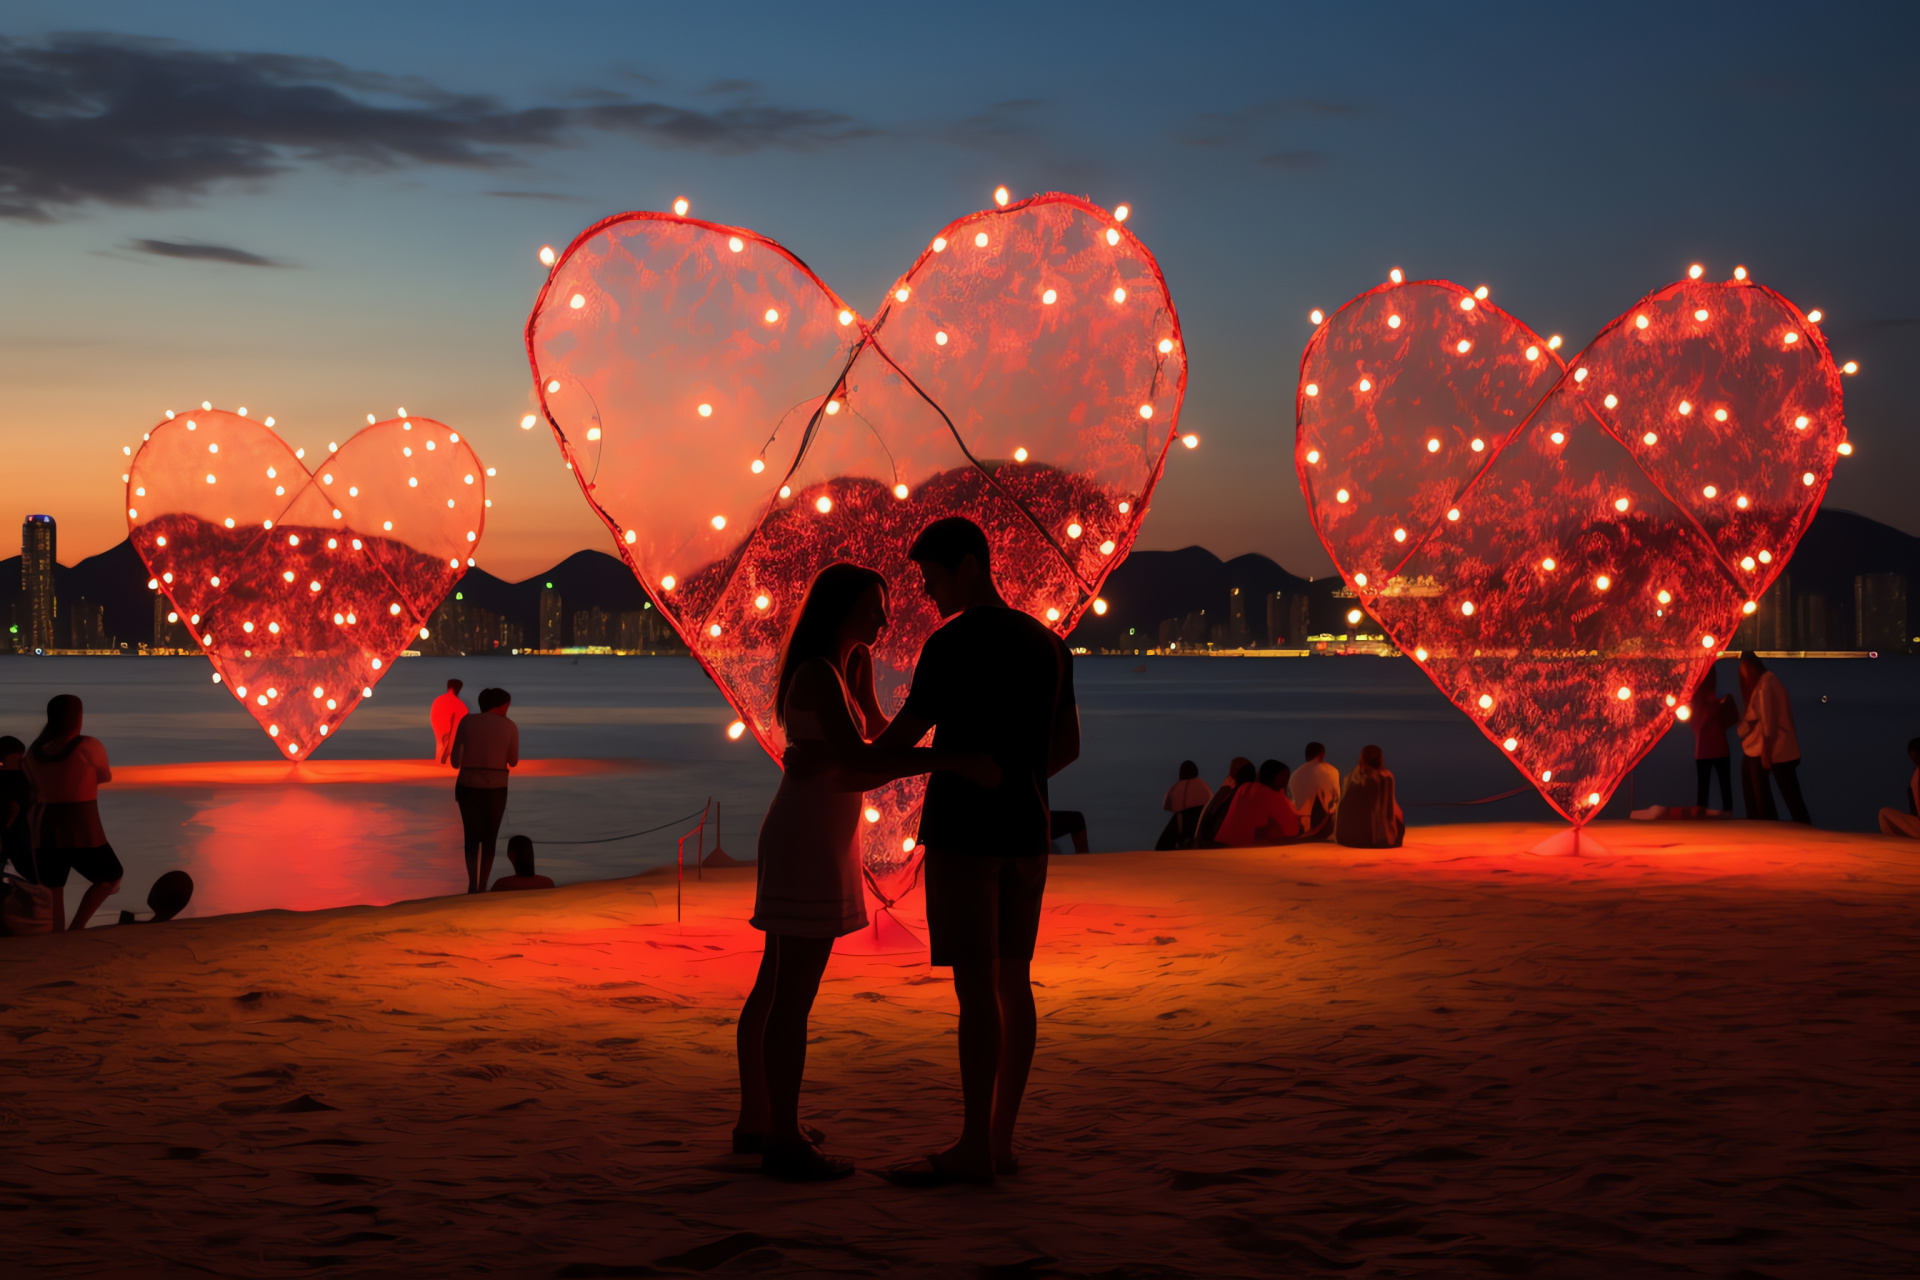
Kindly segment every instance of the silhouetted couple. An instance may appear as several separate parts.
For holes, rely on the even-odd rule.
[[[83,733],[83,704],[76,695],[57,695],[48,702],[46,725],[31,745],[22,748],[17,738],[0,739],[0,806],[7,821],[0,848],[28,883],[44,888],[51,930],[82,929],[107,898],[120,889],[123,869],[100,824],[98,786],[113,779],[106,751],[99,740]],[[64,892],[71,873],[76,871],[89,883],[70,922],[64,919]]]
[[[947,621],[923,646],[903,708],[889,720],[876,699],[871,649],[888,623],[888,588],[880,574],[852,564],[831,564],[814,579],[781,656],[775,708],[790,743],[783,778],[761,829],[754,925],[767,933],[765,954],[738,1027],[742,1103],[733,1149],[761,1154],[764,1171],[788,1180],[830,1180],[852,1174],[852,1162],[823,1154],[820,1133],[800,1125],[798,1113],[809,1013],[835,938],[867,926],[858,836],[863,791],[899,778],[930,772],[920,826],[932,964],[951,967],[960,1010],[959,1047],[964,1113],[961,1137],[951,1147],[889,1176],[901,1183],[988,1182],[1017,1168],[1012,1138],[1037,1038],[1030,969],[1041,910],[1049,844],[1048,778],[1079,755],[1079,731],[1068,649],[1051,630],[1003,601],[992,580],[989,543],[976,524],[954,517],[928,525],[909,549],[929,597]],[[913,746],[934,729],[931,749]]]

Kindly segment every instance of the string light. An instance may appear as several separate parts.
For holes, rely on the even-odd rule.
[[[1007,187],[1001,186],[994,190],[994,199],[996,204],[1003,207],[1008,204],[1010,197]]]
[[[682,217],[686,216],[690,208],[690,202],[684,197],[679,197],[674,200],[672,207],[675,214]]]

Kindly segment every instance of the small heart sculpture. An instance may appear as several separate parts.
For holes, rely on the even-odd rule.
[[[127,486],[127,516],[133,545],[215,668],[215,674],[291,760],[305,758],[349,716],[423,630],[434,609],[469,567],[485,521],[485,471],[470,445],[443,424],[423,418],[395,419],[369,426],[327,455],[316,473],[269,426],[234,413],[207,409],[156,424],[133,459]]]
[[[528,322],[527,342],[543,410],[590,504],[612,531],[617,549],[759,742],[777,760],[786,745],[772,705],[780,646],[815,572],[837,559],[871,566],[891,583],[892,624],[874,653],[882,707],[896,709],[923,641],[940,623],[905,552],[920,529],[941,516],[966,515],[987,531],[1002,594],[1065,635],[1132,544],[1175,431],[1186,376],[1178,319],[1154,259],[1116,216],[1072,196],[1047,195],[970,215],[946,227],[893,285],[873,318],[859,316],[786,249],[753,232],[660,213],[620,214],[585,231],[557,262]],[[915,860],[912,833],[923,782],[911,779],[870,794],[863,847],[870,873],[902,871]]]
[[[1547,342],[1477,294],[1443,281],[1382,285],[1347,304],[1316,333],[1302,358],[1295,464],[1316,531],[1362,605],[1569,822],[1584,824],[1683,710],[1694,685],[1786,563],[1818,507],[1845,435],[1839,377],[1818,327],[1780,295],[1743,279],[1721,283],[1686,280],[1647,296],[1565,365]]]

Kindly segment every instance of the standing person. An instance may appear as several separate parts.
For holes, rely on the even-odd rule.
[[[925,795],[918,838],[925,849],[924,873],[932,965],[951,966],[959,1009],[958,1045],[964,1110],[961,1137],[950,1147],[927,1157],[927,1168],[896,1171],[896,1180],[915,1185],[956,1181],[985,1183],[1018,1169],[1012,1141],[1036,1043],[1037,1027],[1030,970],[1041,914],[1049,847],[1048,779],[1079,756],[1080,733],[1069,651],[1059,637],[1027,613],[1009,607],[994,585],[988,540],[979,526],[954,516],[926,526],[908,551],[921,572],[926,592],[947,622],[927,640],[917,661],[909,697],[878,745],[909,746],[934,727],[936,751],[988,751],[1000,768],[999,784],[989,788],[949,770],[934,771]]]
[[[1376,744],[1363,747],[1358,765],[1347,780],[1336,816],[1336,840],[1343,846],[1362,848],[1400,847],[1404,839],[1405,819],[1396,797],[1395,775],[1385,769],[1381,749]]]
[[[863,790],[938,767],[959,770],[981,783],[997,782],[998,771],[984,752],[961,756],[949,751],[874,747],[866,741],[887,725],[874,693],[871,646],[889,623],[885,578],[868,568],[837,562],[816,574],[783,647],[775,696],[776,715],[791,742],[781,782],[759,833],[756,903],[750,923],[767,934],[761,966],[736,1028],[742,1104],[732,1143],[736,1154],[760,1153],[765,1173],[789,1181],[832,1181],[854,1173],[853,1162],[821,1153],[819,1133],[802,1128],[798,1116],[811,1008],[835,939],[868,925],[858,835]]]
[[[1882,808],[1879,813],[1879,827],[1882,834],[1920,839],[1920,738],[1914,738],[1907,744],[1907,755],[1916,768],[1907,787],[1908,810],[1904,812],[1891,808]]]
[[[1190,846],[1197,830],[1200,817],[1212,794],[1211,790],[1200,776],[1195,761],[1185,759],[1179,766],[1178,781],[1170,787],[1163,802],[1163,809],[1173,814],[1155,846],[1156,852]]]
[[[1319,830],[1329,817],[1335,813],[1341,797],[1341,781],[1338,769],[1325,761],[1325,745],[1319,742],[1309,742],[1304,750],[1305,763],[1292,774],[1288,786],[1288,793],[1308,833]]]
[[[435,740],[435,759],[442,764],[447,765],[454,735],[461,720],[470,712],[460,695],[464,682],[459,679],[449,679],[444,693],[434,700],[430,708],[430,722]]]
[[[48,702],[46,726],[25,754],[23,768],[35,794],[38,834],[32,856],[36,874],[29,878],[53,891],[55,928],[81,929],[105,900],[120,889],[123,867],[108,842],[98,816],[98,785],[112,780],[111,768],[103,744],[82,733],[83,705],[76,695],[58,695]],[[90,883],[70,923],[63,925],[64,891],[71,870],[78,870]]]
[[[1689,702],[1689,720],[1695,736],[1695,757],[1697,792],[1696,806],[1703,809],[1708,805],[1712,775],[1718,774],[1724,810],[1730,814],[1733,809],[1730,762],[1727,731],[1739,718],[1738,706],[1732,696],[1718,696],[1715,667],[1709,665]]]
[[[1751,804],[1756,792],[1760,803],[1759,818],[1777,819],[1770,781],[1777,783],[1793,822],[1810,825],[1810,817],[1796,777],[1800,758],[1791,705],[1783,685],[1751,649],[1743,651],[1740,660],[1743,688],[1750,688],[1746,709],[1739,725],[1743,749],[1743,784],[1751,777],[1748,817],[1754,817]]]
[[[0,736],[0,869],[11,861],[20,876],[30,878],[32,874],[30,811],[32,803],[32,789],[22,767],[25,745],[16,736]]]
[[[486,892],[496,851],[497,836],[506,805],[509,770],[519,764],[519,739],[517,725],[506,716],[512,701],[504,689],[487,688],[478,697],[480,712],[466,715],[459,722],[450,747],[448,762],[458,770],[454,794],[462,817],[464,850],[469,894]]]

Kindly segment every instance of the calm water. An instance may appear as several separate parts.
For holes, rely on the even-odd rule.
[[[1369,741],[1382,745],[1413,823],[1553,818],[1534,794],[1462,809],[1428,805],[1495,795],[1521,784],[1518,774],[1407,661],[1371,659],[1079,659],[1076,668],[1086,751],[1054,784],[1055,805],[1087,812],[1094,849],[1150,848],[1165,818],[1158,805],[1182,758],[1193,758],[1213,783],[1234,755],[1299,762],[1305,741],[1319,738],[1344,770]],[[561,882],[621,875],[671,862],[680,830],[595,846],[549,844],[632,832],[698,809],[709,795],[722,803],[721,835],[729,851],[750,857],[759,820],[777,784],[777,770],[756,747],[723,736],[733,715],[690,659],[585,657],[403,660],[328,745],[321,759],[428,757],[427,707],[449,676],[512,690],[524,757],[617,757],[644,762],[631,772],[585,777],[515,779],[503,832],[533,835],[543,871]],[[104,913],[139,904],[158,873],[179,865],[196,877],[195,913],[392,901],[460,891],[459,826],[447,786],[347,784],[102,789],[103,822],[128,869],[126,887]],[[52,693],[77,692],[87,704],[87,731],[104,741],[116,765],[278,759],[268,740],[195,659],[20,658],[0,661],[0,729],[30,741]],[[1920,732],[1920,658],[1772,663],[1792,695],[1805,758],[1801,780],[1816,822],[1835,829],[1871,830],[1880,805],[1899,804],[1909,772],[1904,743]],[[1683,728],[1661,743],[1635,773],[1633,803],[1692,803],[1691,734]],[[1606,815],[1625,816],[1625,786]],[[1736,688],[1729,662],[1720,687]]]

